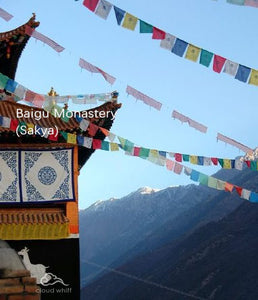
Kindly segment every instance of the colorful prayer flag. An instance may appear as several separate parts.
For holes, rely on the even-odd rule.
[[[227,182],[225,182],[225,191],[232,192],[233,191],[234,185]]]
[[[172,53],[173,53],[181,57],[182,57],[188,45],[188,43],[178,38],[177,37],[174,45],[172,49]]]
[[[199,63],[207,67],[209,67],[210,64],[213,57],[213,53],[203,49],[201,51],[200,59]]]
[[[190,176],[191,180],[198,182],[200,174],[201,173],[195,170],[192,170],[192,171]]]
[[[101,149],[107,151],[109,151],[109,142],[105,141],[101,141]]]
[[[227,0],[228,3],[239,5],[244,5],[245,0]]]
[[[256,70],[252,69],[251,71],[251,75],[249,80],[249,84],[252,84],[258,86],[258,70]]]
[[[224,68],[223,72],[232,76],[235,76],[237,72],[237,70],[239,66],[239,64],[231,61],[230,60],[226,60],[224,67]]]
[[[257,7],[258,9],[258,0],[245,0],[244,5],[247,6]]]
[[[252,191],[250,191],[246,189],[242,189],[241,198],[246,199],[244,200],[249,200],[251,192]]]
[[[136,26],[138,19],[138,18],[126,12],[125,17],[123,22],[122,27],[126,28],[130,30],[134,30]]]
[[[249,202],[256,203],[258,202],[258,194],[253,192],[251,192],[249,200],[251,201]]]
[[[166,33],[158,28],[154,27],[153,28],[153,32],[152,39],[158,39],[162,40],[165,39]]]
[[[181,162],[182,162],[182,154],[178,153],[174,153],[176,154],[174,156],[176,161]]]
[[[213,66],[213,70],[218,73],[220,73],[226,60],[225,58],[218,55],[214,55]]]
[[[201,49],[193,45],[189,44],[189,46],[186,53],[185,58],[192,61],[196,62],[199,56]]]
[[[83,3],[83,5],[93,12],[94,12],[99,1],[100,0],[84,0]]]
[[[115,6],[114,5],[114,10],[117,21],[117,24],[120,25],[121,25],[121,23],[124,17],[125,13],[125,11]]]
[[[76,144],[77,139],[76,138],[76,134],[67,133],[67,143]]]
[[[166,39],[161,40],[160,45],[160,47],[171,51],[171,50],[174,45],[176,38],[176,37],[168,33],[166,33],[165,38]]]
[[[11,93],[15,93],[14,92],[18,83],[13,80],[9,78],[7,82],[6,83],[5,90],[6,90]]]
[[[96,9],[95,14],[102,18],[106,20],[109,14],[112,7],[112,4],[109,2],[105,0],[100,0]]]
[[[96,150],[97,149],[101,149],[101,143],[102,141],[98,139],[93,139],[92,146],[92,148]]]
[[[6,11],[1,8],[0,9],[0,17],[4,19],[5,21],[9,21],[13,16]]]
[[[142,158],[147,158],[149,155],[150,149],[149,149],[142,147],[140,149],[139,156]]]
[[[208,181],[208,187],[215,188],[216,190],[217,186],[217,182],[218,180],[216,178],[209,176]]]
[[[4,89],[6,85],[6,84],[9,79],[8,77],[0,73],[0,89]]]
[[[110,150],[113,151],[119,151],[119,147],[117,143],[115,143],[111,142],[110,145]]]
[[[174,168],[173,172],[179,175],[181,174],[183,167],[182,165],[176,162],[175,161]]]
[[[195,164],[197,165],[198,163],[198,157],[194,155],[190,155],[190,163]]]
[[[166,159],[166,168],[171,171],[172,171],[175,163],[171,160],[170,159]]]
[[[139,20],[140,22],[140,33],[153,33],[153,26],[141,20]]]
[[[235,77],[235,79],[239,79],[238,80],[243,82],[247,82],[247,80],[251,71],[251,69],[245,66],[241,65],[239,65],[239,67]]]
[[[200,184],[207,186],[208,184],[208,180],[209,176],[202,173],[199,174],[199,179],[198,180]]]

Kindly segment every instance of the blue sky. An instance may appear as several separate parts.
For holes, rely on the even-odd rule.
[[[216,141],[217,131],[252,148],[256,148],[257,104],[258,87],[240,82],[227,74],[218,74],[198,64],[177,56],[159,47],[159,41],[151,39],[151,34],[139,34],[138,25],[135,31],[131,31],[117,25],[113,9],[107,21],[100,18],[83,6],[81,1],[66,0],[44,1],[18,0],[0,1],[0,6],[15,16],[8,23],[0,18],[0,32],[9,30],[26,22],[34,11],[40,23],[38,30],[63,46],[66,50],[59,54],[49,47],[32,38],[27,45],[21,57],[16,75],[16,81],[34,91],[46,94],[52,85],[60,95],[98,93],[116,90],[120,93],[119,100],[123,105],[119,111],[111,131],[140,145],[150,148],[182,153],[218,157],[233,158],[244,153],[233,147]],[[254,8],[227,4],[225,0],[182,0],[178,1],[166,0],[159,1],[137,0],[128,1],[114,0],[113,4],[147,22],[188,42],[254,69],[258,69],[258,41],[255,33],[258,26],[258,9]],[[79,198],[80,208],[85,208],[96,201],[125,195],[143,186],[149,186],[160,189],[176,185],[193,183],[183,174],[179,176],[161,167],[135,157],[125,156],[123,152],[114,152],[97,151],[81,171],[79,179]],[[124,93],[128,84],[164,104],[160,112],[150,108]],[[98,74],[92,74],[79,68],[78,63],[80,57],[97,66],[118,79],[112,87]],[[204,134],[170,117],[174,109],[207,126],[209,131]],[[191,167],[210,175],[219,169],[214,167]],[[81,110],[92,106],[69,105],[70,109]]]

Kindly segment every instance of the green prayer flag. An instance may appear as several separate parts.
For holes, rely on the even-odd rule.
[[[62,114],[61,118],[64,122],[68,122],[69,121],[69,117],[67,116],[67,112],[70,112],[66,109],[64,109],[64,114]]]
[[[0,73],[0,89],[4,89],[6,86],[6,84],[9,78],[6,76]]]
[[[126,140],[123,138],[119,136],[118,137],[118,138],[123,149],[124,149]]]
[[[222,168],[223,168],[224,164],[224,160],[219,158],[218,161]]]
[[[210,52],[206,50],[202,49],[201,51],[200,60],[200,64],[205,65],[203,66],[209,67],[210,64],[213,56],[213,53]]]
[[[200,173],[199,175],[199,179],[198,180],[200,184],[207,186],[208,184],[208,182],[209,176],[208,176],[204,174]]]
[[[139,156],[142,158],[147,158],[149,155],[150,149],[144,148],[140,148]]]
[[[140,21],[140,33],[153,33],[153,26],[141,20]]]
[[[244,5],[245,4],[245,0],[227,0],[228,3],[239,5]]]
[[[21,127],[24,126],[26,126],[27,128],[27,126],[26,122],[22,121],[20,121],[18,127],[18,131],[21,132],[22,131]]]
[[[67,141],[67,132],[63,131],[60,131],[61,134],[66,141]]]
[[[251,170],[257,170],[257,161],[251,161],[251,167],[250,165]]]
[[[189,161],[189,155],[185,154],[183,154],[183,161]]]
[[[102,141],[101,144],[101,149],[107,151],[109,151],[109,142],[105,141]]]
[[[134,147],[134,143],[133,143],[126,139],[125,142],[124,146],[124,150],[128,152],[132,152],[132,151]]]
[[[208,177],[208,186],[212,188],[215,188],[216,190],[217,186],[217,182],[218,180],[216,178],[212,177]]]

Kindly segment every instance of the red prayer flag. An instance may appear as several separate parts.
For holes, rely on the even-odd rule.
[[[95,136],[97,132],[99,127],[96,125],[92,123],[91,122],[88,128],[88,134],[93,137]]]
[[[214,165],[218,165],[218,158],[213,158],[212,156],[211,161],[212,161]]]
[[[153,27],[153,32],[152,39],[158,39],[162,40],[165,39],[166,34],[167,33],[155,27]]]
[[[182,162],[182,154],[178,153],[174,153],[176,154],[174,156],[176,161],[181,162]]]
[[[100,149],[101,147],[101,140],[97,139],[93,139],[92,148],[95,149]]]
[[[226,60],[225,58],[218,55],[214,55],[213,68],[214,71],[220,73],[224,64]]]
[[[140,151],[140,147],[134,147],[134,150],[133,155],[135,156],[139,156]]]
[[[240,197],[241,197],[243,188],[238,186],[235,186],[235,188]]]
[[[249,161],[245,161],[246,165],[250,168],[251,166],[251,162]]]
[[[53,134],[49,134],[48,139],[52,141],[57,141],[58,139],[58,130],[54,129],[53,130]]]
[[[11,119],[10,126],[10,130],[15,131],[16,131],[16,127],[17,128],[19,124],[19,120],[15,119]]]
[[[100,0],[84,0],[83,3],[83,5],[93,12],[94,12],[99,1]]]

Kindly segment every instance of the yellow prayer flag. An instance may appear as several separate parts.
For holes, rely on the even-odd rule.
[[[198,157],[193,155],[190,155],[190,163],[194,164],[198,164]]]
[[[125,16],[122,26],[122,27],[132,30],[134,30],[136,26],[138,19],[138,18],[128,13],[126,13]]]
[[[196,62],[199,56],[200,50],[201,49],[195,46],[190,44],[187,50],[185,57],[186,59]]]
[[[67,143],[76,144],[76,135],[75,134],[67,133]]]
[[[225,184],[226,182],[221,180],[217,180],[217,190],[225,190]]]
[[[149,156],[156,157],[158,157],[158,150],[152,149],[150,149],[150,151]]]
[[[252,84],[258,86],[258,70],[256,70],[252,69],[251,74],[249,81],[249,84]]]
[[[28,129],[34,129],[34,127],[35,125],[31,123],[28,123],[27,126]]]
[[[117,143],[110,143],[110,150],[113,151],[119,151],[119,147]]]
[[[227,169],[231,169],[232,168],[231,165],[231,160],[229,159],[223,159],[223,168]]]

